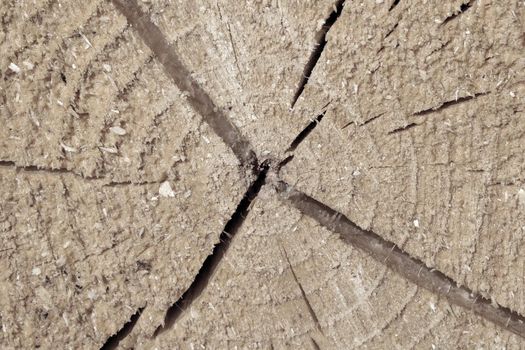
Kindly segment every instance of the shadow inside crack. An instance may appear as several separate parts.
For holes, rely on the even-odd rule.
[[[301,78],[291,103],[291,108],[293,108],[301,95],[314,69],[318,62],[327,43],[327,35],[332,26],[333,26],[341,14],[346,0],[338,0],[334,5],[334,9],[325,20],[320,30],[316,34],[315,38],[316,42],[314,47],[306,64]]]
[[[464,286],[460,285],[439,270],[426,266],[424,262],[411,256],[395,244],[386,240],[374,232],[362,229],[344,215],[302,192],[296,190],[281,180],[275,184],[275,188],[283,197],[289,203],[303,214],[310,217],[329,230],[340,235],[342,241],[367,253],[376,260],[409,281],[431,292],[442,296],[451,303],[472,311],[481,317],[525,339],[525,317],[509,308],[495,304],[490,300]]]
[[[99,350],[108,350],[117,349],[119,342],[129,335],[140,317],[144,308],[143,307],[138,309],[136,313],[132,315],[129,321],[125,323],[121,329],[116,333],[107,339],[103,346]]]
[[[265,183],[267,174],[270,167],[269,162],[265,161],[258,167],[256,179],[247,190],[231,218],[226,224],[219,238],[219,243],[215,245],[212,252],[205,260],[192,283],[179,299],[167,310],[164,323],[154,331],[153,338],[173,327],[175,323],[179,318],[203,292],[213,276],[226,253],[234,236],[238,231],[247,217],[251,203],[257,196],[262,187]]]

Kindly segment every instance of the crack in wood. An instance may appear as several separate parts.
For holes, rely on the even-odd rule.
[[[302,285],[299,280],[291,263],[288,256],[286,249],[281,245],[281,249],[283,253],[283,255],[287,263],[290,268],[294,280],[300,289],[301,295],[307,307],[309,313],[316,326],[316,327],[320,333],[324,335],[323,331],[320,324],[319,320],[306,294]]]
[[[219,243],[215,245],[211,254],[207,256],[200,268],[193,282],[177,301],[167,310],[164,323],[155,330],[153,337],[155,337],[167,330],[171,329],[179,318],[193,303],[204,291],[221,263],[235,235],[239,231],[247,216],[252,202],[257,196],[260,190],[265,183],[267,174],[270,167],[269,162],[265,161],[259,166],[257,177],[248,189],[230,219],[226,224],[219,238]]]
[[[308,136],[316,127],[321,121],[324,117],[326,113],[326,110],[325,110],[309,123],[297,136],[292,142],[288,148],[285,152],[292,152],[296,150],[296,149]],[[286,162],[283,164],[287,164],[286,159],[281,162],[281,163]]]
[[[437,106],[427,109],[413,113],[413,116],[421,116],[431,114],[453,106],[459,104],[466,102],[475,98],[489,94],[489,92],[481,92],[483,93],[478,93],[468,96],[461,97],[456,99],[444,102]]]
[[[123,14],[145,43],[152,51],[174,83],[185,96],[188,103],[203,119],[235,154],[243,166],[255,170],[258,163],[250,144],[219,107],[215,105],[211,98],[202,87],[198,84],[184,65],[157,25],[153,23],[149,16],[142,11],[136,0],[111,0],[115,7]]]
[[[143,186],[155,184],[160,184],[167,180],[165,176],[163,176],[163,178],[156,180],[150,180],[134,182],[135,181],[112,181],[108,183],[102,185],[102,187],[116,187],[137,186]]]
[[[449,277],[437,270],[426,266],[422,261],[412,257],[393,243],[389,242],[373,232],[362,229],[342,214],[309,196],[294,189],[286,183],[281,181],[274,184],[276,189],[281,195],[283,200],[331,231],[339,234],[343,241],[369,254],[376,260],[404,278],[418,286],[444,297],[451,303],[467,309],[499,326],[512,332],[520,337],[525,339],[525,317],[505,307],[495,305],[489,300],[465,287],[459,285]]]
[[[360,124],[357,124],[354,120],[347,123],[341,127],[341,130],[343,130],[350,126],[350,125],[354,124],[359,127],[364,126],[372,122],[382,116],[385,115],[386,112],[382,112],[366,120]]]
[[[311,343],[314,349],[317,350],[321,350],[321,349],[317,342],[310,336]]]
[[[334,9],[326,19],[320,30],[315,34],[315,45],[306,64],[300,81],[291,103],[291,108],[293,108],[301,95],[314,69],[317,64],[324,49],[327,43],[327,39],[326,38],[329,31],[341,14],[346,0],[339,0],[334,4]]]
[[[458,17],[468,10],[470,8],[471,8],[475,0],[471,0],[467,2],[462,4],[460,7],[460,9],[455,12],[451,15],[445,18],[445,19],[441,24],[441,25],[445,25],[445,24]]]
[[[390,12],[391,11],[399,4],[400,0],[394,0],[391,5],[388,11]]]
[[[145,307],[140,307],[122,327],[119,331],[107,339],[100,349],[101,350],[112,350],[117,348],[121,340],[122,340],[129,335],[140,317]]]
[[[410,123],[402,127],[397,128],[389,132],[388,131],[388,135],[390,135],[401,132],[408,130],[419,125],[419,124],[414,123]]]
[[[398,26],[399,24],[399,22],[396,22],[392,28],[387,32],[383,39],[384,40],[388,38],[394,31]]]
[[[66,174],[73,175],[80,178],[84,180],[97,180],[104,179],[104,177],[90,176],[85,176],[79,173],[77,173],[72,170],[65,168],[51,168],[43,167],[36,165],[17,165],[14,161],[6,160],[0,160],[0,167],[7,167],[14,168],[17,170],[28,172],[39,172],[51,174]]]
[[[186,96],[190,105],[231,149],[243,165],[252,167],[257,177],[249,188],[222,232],[219,239],[212,252],[205,260],[191,285],[173,305],[167,310],[164,323],[155,330],[154,337],[171,328],[179,318],[203,292],[216,272],[230,245],[234,236],[243,224],[251,204],[265,183],[270,166],[268,160],[257,166],[257,158],[249,143],[223,112],[214,104],[211,98],[192,77],[160,30],[140,8],[136,0],[111,0],[116,8],[122,13],[152,51],[176,85]],[[450,278],[439,271],[429,268],[421,261],[412,257],[392,243],[385,240],[374,232],[363,230],[343,215],[311,197],[292,188],[278,179],[274,185],[286,202],[332,231],[340,234],[343,241],[364,251],[393,271],[419,286],[444,297],[451,303],[464,307],[525,339],[525,318],[508,308],[495,306],[488,300],[464,287],[459,286]],[[346,0],[339,0],[319,31],[316,35],[316,45],[309,58],[291,104],[292,108],[300,97],[327,43],[327,34],[340,16]],[[112,349],[133,330],[143,309],[141,307],[117,333],[109,338],[101,349]],[[294,151],[313,130],[325,115],[326,110],[302,130],[291,144],[287,151]],[[412,114],[418,116],[429,114],[469,100],[487,93],[479,93],[443,103],[438,106]],[[35,166],[19,167],[14,162],[0,161],[0,166],[11,166],[30,171],[45,171],[53,173],[72,172],[65,169],[42,169]],[[320,331],[319,322],[285,252],[285,256],[313,319]],[[472,6],[473,0],[461,6],[459,12],[445,19],[443,24],[458,16]],[[277,177],[280,168],[293,159],[293,154],[281,161],[277,167]],[[393,130],[390,134],[409,129],[417,125],[413,123],[401,128]],[[400,0],[395,0],[390,7],[390,12],[397,6]],[[381,114],[366,121],[364,125],[378,118]],[[314,348],[319,348],[318,344],[311,338]],[[132,184],[131,183],[109,183],[108,185]],[[397,24],[387,34],[387,38],[395,29]]]
[[[99,180],[101,184],[101,187],[109,187],[132,186],[141,186],[153,184],[160,184],[166,180],[166,174],[157,179],[153,179],[140,181],[125,180],[127,181],[108,181],[109,179],[104,176],[85,176],[66,168],[52,168],[42,167],[35,165],[19,165],[12,161],[0,160],[0,167],[13,168],[18,171],[22,171],[30,173],[42,173],[56,176],[61,174],[74,176],[86,181],[95,181]]]

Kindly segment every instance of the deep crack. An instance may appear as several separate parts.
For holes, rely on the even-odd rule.
[[[326,18],[322,27],[315,35],[315,45],[306,64],[300,81],[291,103],[291,107],[292,109],[301,95],[324,49],[327,43],[327,33],[335,23],[341,14],[344,6],[345,0],[339,0],[334,4],[334,9],[327,18]]]
[[[427,109],[423,110],[413,113],[413,116],[421,116],[426,115],[446,109],[455,105],[463,103],[481,96],[487,95],[490,92],[485,92],[481,93],[477,93],[473,95],[469,96],[460,97],[453,100],[447,101],[437,106]]]
[[[392,4],[389,9],[389,13],[391,11],[399,4],[400,0],[394,0],[392,3]]]
[[[298,135],[292,142],[286,152],[292,152],[296,150],[296,149],[316,127],[321,121],[324,118],[326,111],[323,111],[323,112],[310,122]],[[286,161],[286,159],[282,161]]]
[[[419,125],[415,123],[410,123],[402,127],[397,128],[389,132],[388,131],[388,136],[389,135],[405,131],[415,127]]]
[[[371,255],[374,259],[413,283],[432,292],[444,297],[451,303],[469,309],[478,315],[525,339],[525,317],[505,307],[495,305],[489,300],[465,287],[459,285],[449,277],[437,270],[428,267],[421,261],[412,257],[393,243],[389,242],[373,232],[361,229],[345,216],[311,197],[294,189],[284,182],[274,184],[285,200],[302,213],[310,217],[331,231],[340,234],[342,240],[351,245],[358,248]]]
[[[159,326],[154,333],[154,337],[173,327],[173,326],[185,310],[187,310],[192,304],[204,291],[225,255],[235,235],[241,227],[247,216],[251,203],[257,196],[260,190],[265,183],[267,174],[270,167],[269,161],[265,161],[258,167],[258,171],[257,177],[248,189],[240,202],[231,218],[226,224],[219,238],[219,243],[215,245],[211,254],[205,259],[194,280],[187,290],[182,295],[167,311],[163,325]]]
[[[125,323],[121,329],[116,333],[107,339],[107,340],[104,344],[99,350],[112,350],[117,348],[120,341],[124,339],[125,337],[129,335],[140,317],[144,308],[143,307],[138,309],[136,313],[132,315],[129,321]]]
[[[146,45],[150,48],[180,91],[184,93],[189,104],[230,148],[244,167],[255,169],[258,163],[250,144],[219,107],[214,102],[204,89],[198,84],[184,65],[157,25],[153,23],[149,16],[142,11],[136,0],[112,0],[113,4],[126,18],[142,39]]]
[[[461,15],[465,12],[470,8],[472,7],[473,3],[476,0],[471,0],[466,3],[464,3],[461,5],[459,10],[455,12],[451,15],[446,18],[445,19],[441,24],[442,25],[444,25],[454,19]]]

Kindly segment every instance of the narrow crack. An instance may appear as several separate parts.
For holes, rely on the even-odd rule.
[[[101,186],[104,187],[116,187],[137,186],[143,186],[153,184],[160,184],[166,181],[166,177],[162,177],[161,179],[155,180],[149,180],[134,182],[136,181],[112,181]]]
[[[292,142],[286,151],[287,152],[291,152],[295,151],[298,146],[305,140],[308,135],[312,132],[325,116],[326,110],[325,110],[308,124],[298,135]],[[286,159],[282,161],[286,161]]]
[[[305,87],[327,43],[327,34],[331,28],[335,23],[341,14],[346,0],[339,0],[334,4],[334,9],[327,18],[326,18],[322,27],[315,35],[315,45],[306,64],[300,81],[291,103],[291,108],[293,108],[304,90]]]
[[[475,0],[471,0],[461,5],[459,10],[455,12],[451,15],[446,18],[445,19],[441,24],[442,25],[444,25],[452,20],[456,18],[465,12],[470,8],[471,8]]]
[[[512,332],[525,339],[525,317],[505,307],[495,305],[489,300],[463,286],[459,286],[455,281],[441,272],[428,267],[421,261],[413,257],[390,242],[373,232],[362,229],[342,214],[309,196],[292,188],[284,182],[277,182],[276,187],[277,191],[281,193],[283,199],[304,214],[310,217],[326,228],[341,235],[341,239],[347,243],[360,249],[371,255],[374,259],[418,286],[444,297],[451,303],[468,309],[499,326]]]
[[[310,336],[310,338],[312,345],[315,350],[321,350],[321,349],[317,342]]]
[[[290,268],[294,280],[299,287],[303,300],[304,300],[310,315],[316,326],[319,332],[324,335],[318,318],[305,292],[303,287],[298,278],[292,265],[290,261],[287,253],[284,247],[281,246],[282,251],[287,263]]]
[[[400,0],[394,0],[392,4],[389,9],[389,13],[391,11],[399,4]]]
[[[396,22],[394,26],[387,32],[383,39],[384,40],[388,38],[394,31],[398,26],[399,24],[399,22]]]
[[[275,170],[277,174],[279,174],[280,170],[294,159],[294,154],[290,155],[285,158],[278,163]]]
[[[350,125],[355,124],[355,121],[351,121],[345,124],[345,125],[341,127],[341,130],[343,130],[350,126]]]
[[[240,161],[242,165],[253,170],[257,168],[257,160],[250,144],[224,113],[213,101],[203,88],[198,84],[184,65],[157,25],[153,23],[148,15],[142,11],[136,0],[111,0],[114,5],[126,18],[142,39],[146,45],[150,48],[180,91],[184,94],[189,104],[230,148]]]
[[[368,124],[382,116],[387,112],[383,112],[381,113],[380,113],[372,117],[361,124],[360,126],[363,126]]]
[[[267,174],[270,167],[269,162],[265,161],[258,168],[257,178],[251,185],[240,202],[231,218],[226,224],[219,238],[219,243],[215,245],[212,252],[205,260],[192,283],[179,299],[167,310],[163,326],[159,326],[154,333],[154,337],[173,327],[175,323],[178,319],[204,291],[225,255],[230,245],[233,238],[240,228],[245,220],[249,211],[251,203],[257,196],[260,190],[265,183]]]
[[[22,171],[30,173],[46,173],[52,175],[58,175],[62,174],[70,176],[74,176],[87,181],[93,181],[100,180],[102,183],[101,187],[135,186],[141,186],[151,184],[159,184],[166,180],[165,176],[159,179],[139,181],[137,182],[129,180],[125,181],[112,181],[106,182],[110,179],[104,176],[85,176],[75,172],[66,168],[48,168],[35,165],[19,165],[12,161],[0,160],[0,167],[13,168],[18,171]]]
[[[104,179],[104,177],[89,176],[85,176],[75,172],[66,168],[51,168],[43,167],[36,165],[19,165],[13,161],[7,160],[0,160],[0,167],[14,168],[17,170],[28,172],[38,172],[52,174],[54,175],[59,174],[64,174],[73,175],[80,178],[84,180],[97,180]]]
[[[354,121],[351,121],[347,123],[343,126],[342,125],[341,130],[343,130],[350,126],[350,125],[355,124],[360,127],[363,126],[364,126],[372,122],[382,116],[385,115],[386,112],[382,112],[382,113],[376,115],[370,118],[360,124],[358,124]]]
[[[141,315],[144,307],[138,309],[136,313],[132,315],[129,321],[125,323],[121,329],[116,333],[107,339],[107,340],[99,350],[112,350],[117,348],[120,341],[124,339],[131,332]]]
[[[399,128],[397,128],[389,132],[388,131],[388,135],[390,135],[401,132],[408,130],[419,125],[420,124],[413,123],[411,123]]]
[[[455,100],[447,101],[437,106],[428,109],[413,113],[413,116],[421,116],[426,115],[443,110],[444,109],[451,107],[455,105],[463,103],[478,97],[486,95],[490,92],[484,92],[482,93],[478,93],[474,94],[474,95],[457,98]]]

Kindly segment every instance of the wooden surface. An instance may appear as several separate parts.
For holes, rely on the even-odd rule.
[[[523,348],[525,336],[524,256],[525,218],[525,116],[524,3],[517,1],[330,1],[127,1],[8,1],[0,4],[0,122],[0,305],[0,348],[174,348],[351,349]]]

